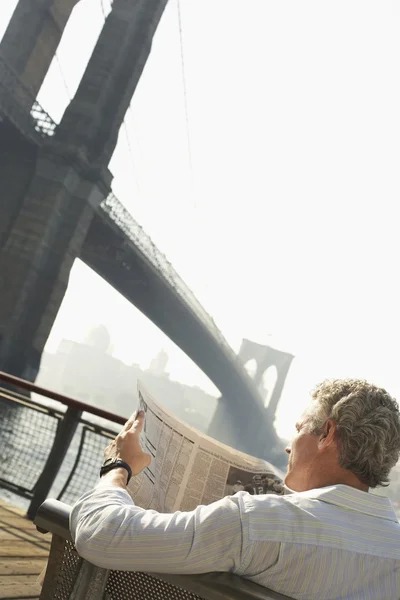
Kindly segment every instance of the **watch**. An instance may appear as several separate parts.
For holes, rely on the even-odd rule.
[[[100,470],[100,478],[106,473],[116,468],[123,468],[127,470],[128,476],[127,485],[132,477],[132,472],[131,468],[128,463],[118,458],[110,458],[105,460]]]

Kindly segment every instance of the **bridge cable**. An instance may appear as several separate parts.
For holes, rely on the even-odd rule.
[[[105,6],[105,0],[100,0],[102,13],[103,13],[104,20],[106,19],[107,15],[106,9]],[[110,9],[111,9],[112,4],[112,0],[110,3],[111,4]]]
[[[196,202],[194,192],[195,188],[194,183],[194,175],[192,157],[192,146],[191,141],[189,120],[188,99],[187,89],[186,72],[184,55],[183,32],[180,0],[177,0],[178,25],[179,31],[180,43],[181,65],[184,100],[187,143],[188,156],[193,198],[194,206],[196,206]]]
[[[72,95],[70,90],[65,76],[63,70],[59,56],[57,52],[55,52],[54,57],[56,61],[60,75],[69,101],[73,100],[72,99]]]
[[[140,188],[137,176],[136,163],[134,157],[131,143],[128,129],[126,121],[126,117],[123,122],[124,129],[129,153],[133,169],[133,176],[139,197],[141,195]]]

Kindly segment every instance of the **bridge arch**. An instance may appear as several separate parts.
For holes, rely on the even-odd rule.
[[[275,416],[276,411],[288,372],[294,356],[290,354],[265,345],[258,344],[247,339],[243,339],[238,357],[240,361],[247,371],[258,389],[263,399],[266,408],[271,418]]]
[[[252,358],[251,357],[244,365],[244,367],[247,373],[251,379],[255,379],[254,378],[257,372],[257,363],[256,359]]]
[[[278,371],[276,365],[271,365],[266,369],[261,377],[258,387],[259,392],[264,402],[264,407],[268,409],[272,396],[278,380]]]

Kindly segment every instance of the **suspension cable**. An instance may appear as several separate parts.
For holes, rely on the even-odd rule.
[[[190,131],[189,121],[188,98],[187,91],[186,72],[184,55],[183,32],[180,0],[177,0],[178,26],[179,29],[180,45],[182,79],[184,99],[187,145],[189,164],[190,173],[194,206],[196,206],[194,191],[195,188],[194,183],[194,175],[192,157],[192,149]]]
[[[68,99],[70,102],[72,99],[72,95],[70,90],[65,76],[63,70],[59,56],[57,52],[56,51],[54,56],[56,60],[58,68]]]

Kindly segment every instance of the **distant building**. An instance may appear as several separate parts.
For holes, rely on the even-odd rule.
[[[165,350],[161,350],[157,355],[151,362],[148,371],[154,375],[159,376],[167,376],[166,369],[169,359],[167,352]]]
[[[171,380],[165,370],[168,363],[168,354],[162,350],[151,362],[148,370],[142,370],[137,364],[129,365],[114,357],[109,353],[110,341],[106,328],[101,328],[91,331],[84,344],[68,340],[62,340],[55,354],[44,353],[42,360],[38,381],[42,385],[64,394],[78,399],[84,402],[127,417],[137,408],[137,381],[142,381],[149,391],[165,408],[184,421],[202,431],[206,431],[215,411],[217,400],[197,387],[193,387]]]

